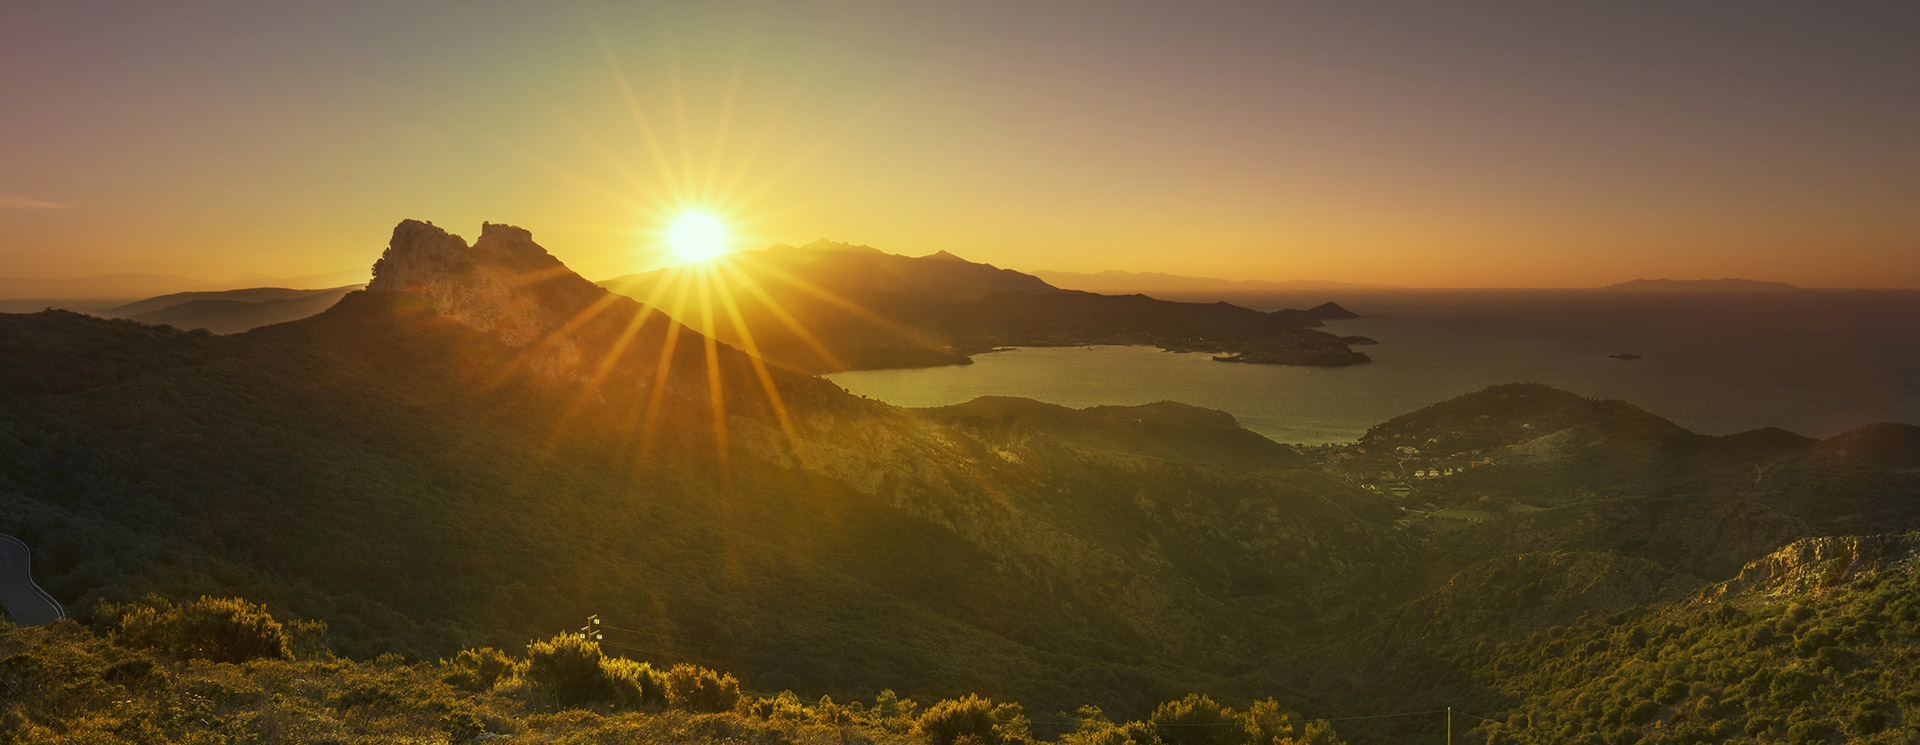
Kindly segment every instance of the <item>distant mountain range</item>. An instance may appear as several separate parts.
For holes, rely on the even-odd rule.
[[[1639,279],[1605,286],[1601,289],[1643,291],[1769,291],[1794,290],[1799,288],[1787,283],[1733,278],[1716,279],[1676,280],[1668,279]]]
[[[1370,359],[1348,346],[1372,340],[1342,337],[1313,329],[1327,320],[1355,317],[1351,312],[1330,303],[1308,310],[1257,311],[1232,305],[1171,302],[1140,295],[1117,296],[1061,289],[1033,275],[966,260],[946,252],[920,257],[891,254],[870,247],[820,241],[801,247],[785,245],[739,253],[697,267],[668,269],[605,280],[601,285],[687,320],[701,315],[681,311],[701,293],[725,293],[726,312],[712,312],[705,331],[781,365],[809,373],[965,364],[971,355],[1006,346],[1066,346],[1088,344],[1148,344],[1171,350],[1216,353],[1225,361],[1327,366],[1363,363]]]
[[[240,288],[275,286],[286,287],[331,287],[358,282],[362,278],[354,272],[337,272],[296,277],[278,277],[252,272],[226,280],[212,280],[159,274],[125,273],[63,278],[0,277],[0,299],[67,300],[123,300],[186,292],[222,291]]]
[[[220,334],[236,333],[258,327],[307,317],[325,310],[350,292],[359,289],[364,285],[348,285],[323,289],[253,288],[226,291],[174,293],[155,297],[100,311],[98,315],[114,318],[127,318],[155,325],[165,324],[184,329],[203,329]]]
[[[1107,294],[1221,292],[1247,293],[1252,292],[1306,292],[1352,290],[1399,289],[1392,285],[1351,283],[1321,280],[1233,280],[1185,276],[1156,272],[1135,272],[1108,270],[1096,273],[1050,271],[1035,271],[1033,275],[1057,287]]]

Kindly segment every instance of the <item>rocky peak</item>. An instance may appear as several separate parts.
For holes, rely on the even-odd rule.
[[[484,223],[480,237],[471,247],[461,238],[427,222],[407,219],[395,227],[388,248],[374,266],[368,291],[412,293],[426,298],[435,313],[492,335],[515,349],[539,343],[545,347],[529,357],[530,365],[545,373],[561,373],[577,366],[582,354],[572,340],[554,337],[554,333],[606,292],[579,276],[533,241],[530,231],[509,225]]]

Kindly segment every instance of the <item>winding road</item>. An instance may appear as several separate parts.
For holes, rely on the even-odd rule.
[[[31,553],[27,545],[13,536],[0,534],[0,604],[18,625],[27,626],[44,624],[67,617],[65,610],[57,601],[33,582],[30,571]]]

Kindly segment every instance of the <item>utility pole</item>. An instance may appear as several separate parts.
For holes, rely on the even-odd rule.
[[[598,643],[603,638],[603,634],[599,630],[600,620],[596,614],[593,614],[588,617],[586,625],[582,627],[577,635],[578,638]]]
[[[1446,707],[1447,712],[1446,729],[1447,727],[1446,740],[1447,745],[1451,745],[1451,706]]]

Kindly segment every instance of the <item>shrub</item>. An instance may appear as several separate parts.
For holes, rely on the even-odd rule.
[[[1282,710],[1276,700],[1269,699],[1252,704],[1243,716],[1245,742],[1255,745],[1329,745],[1338,741],[1331,724],[1324,722],[1306,720],[1296,713]],[[1230,725],[1217,728],[1238,734],[1243,731]],[[1226,715],[1231,716],[1231,711],[1224,711]]]
[[[1813,689],[1816,682],[1812,676],[1798,671],[1786,670],[1775,674],[1769,685],[1769,701],[1776,705],[1785,706],[1794,704],[1806,699]]]
[[[721,674],[711,670],[693,665],[682,663],[670,668],[665,677],[665,693],[667,702],[674,707],[703,712],[722,712],[732,710],[740,698],[737,680],[730,674]]]
[[[1859,735],[1869,735],[1879,732],[1885,728],[1887,719],[1885,714],[1877,708],[1866,704],[1861,704],[1852,713],[1849,720],[1853,733]]]
[[[527,664],[527,678],[560,705],[575,705],[607,701],[613,698],[612,686],[602,671],[602,654],[598,644],[570,635],[559,635],[547,641],[529,644]]]
[[[1788,741],[1795,743],[1823,743],[1839,732],[1833,724],[1823,721],[1812,719],[1803,719],[1793,722],[1788,728]]]
[[[451,685],[471,691],[482,692],[490,690],[498,681],[520,671],[522,664],[499,650],[488,647],[476,649],[466,649],[461,651],[450,664],[451,670],[442,679]]]
[[[882,723],[898,719],[911,719],[915,717],[918,706],[917,702],[910,699],[900,699],[893,690],[887,689],[880,692],[866,714],[871,720]]]
[[[665,676],[646,663],[623,658],[603,657],[600,662],[600,670],[608,685],[612,703],[617,706],[632,708],[648,704],[663,703],[666,699],[666,689]]]
[[[357,707],[365,708],[377,712],[393,712],[405,709],[415,702],[416,693],[404,680],[367,680],[354,684],[329,697],[328,704],[335,709],[342,711]]]
[[[102,674],[103,679],[123,686],[131,690],[138,690],[167,683],[167,676],[152,660],[145,656],[140,656],[121,661],[107,668]]]
[[[748,712],[751,716],[778,721],[800,721],[806,717],[806,709],[793,692],[788,690],[771,697],[760,698],[749,705]]]
[[[441,716],[439,726],[448,743],[469,743],[486,731],[484,724],[475,714],[469,711],[454,711]]]
[[[995,727],[995,705],[989,700],[970,694],[966,698],[945,700],[931,706],[921,715],[915,729],[936,745],[952,745],[962,737],[973,737],[990,744],[999,742]]]
[[[830,696],[823,695],[812,710],[812,723],[824,726],[840,727],[851,723],[852,715],[849,710],[833,701]]]
[[[179,607],[153,594],[141,603],[125,605],[104,604],[98,612],[124,643],[158,649],[178,657],[233,663],[257,659],[293,659],[292,647],[283,626],[261,607],[243,599],[203,597]]]
[[[1171,745],[1238,745],[1251,739],[1244,722],[1207,696],[1191,694],[1181,700],[1162,703],[1148,719],[1147,723],[1159,741]]]

